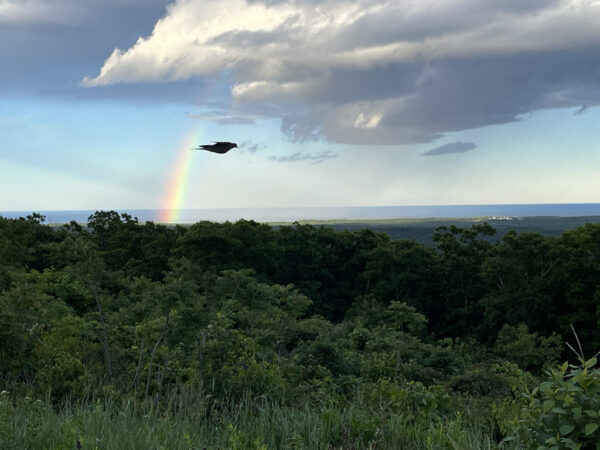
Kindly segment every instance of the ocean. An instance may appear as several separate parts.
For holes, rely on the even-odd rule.
[[[183,209],[178,211],[176,223],[185,224],[205,220],[217,222],[236,221],[241,219],[252,220],[259,222],[291,222],[303,220],[358,220],[420,218],[461,218],[484,217],[522,217],[545,216],[563,217],[586,216],[600,216],[600,203],[588,203],[584,204],[540,204],[462,205],[412,206],[364,206],[342,207],[301,207],[279,208],[223,208],[201,209]],[[58,210],[54,211],[34,211],[46,216],[46,224],[67,223],[73,220],[82,223],[87,222],[88,218],[95,210]],[[164,211],[156,209],[124,209],[116,211],[137,217],[140,222],[151,221],[158,222]],[[0,211],[0,216],[7,218],[16,218],[28,216],[33,211]]]

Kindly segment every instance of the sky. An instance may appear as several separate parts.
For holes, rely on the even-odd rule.
[[[559,203],[596,203],[600,201],[600,107],[600,0],[174,0],[0,0],[0,211],[203,208]],[[191,149],[215,141],[233,141],[240,147],[222,155]]]

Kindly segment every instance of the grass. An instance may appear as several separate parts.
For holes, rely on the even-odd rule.
[[[428,449],[491,449],[499,447],[489,435],[489,425],[481,421],[479,415],[460,413],[440,419],[417,418],[407,414],[390,414],[379,416],[351,402],[343,407],[330,405],[319,408],[306,404],[295,406],[283,406],[263,399],[245,400],[220,409],[208,406],[210,402],[200,400],[197,409],[188,404],[182,411],[173,403],[159,410],[153,403],[120,403],[111,401],[66,406],[57,410],[47,402],[29,399],[10,400],[6,394],[0,402],[0,448],[39,449],[74,449],[80,447],[86,449],[217,449]]]

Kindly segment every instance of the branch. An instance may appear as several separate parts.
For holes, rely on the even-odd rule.
[[[152,351],[149,364],[148,371],[147,381],[146,385],[145,396],[147,399],[149,392],[149,388],[151,377],[152,365],[156,350],[157,350],[158,346],[165,335],[167,330],[168,320],[167,320],[165,324],[165,327],[161,335],[156,342]]]
[[[135,374],[131,382],[129,387],[129,391],[131,391],[134,386],[137,387],[137,384],[141,368],[142,359],[144,347],[144,340],[142,337],[140,347],[140,353],[138,363],[137,365]]]

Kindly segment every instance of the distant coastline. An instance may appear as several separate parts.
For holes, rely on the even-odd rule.
[[[330,221],[365,220],[471,218],[479,218],[485,220],[509,220],[513,218],[543,216],[554,217],[600,216],[600,203],[585,203],[581,204],[516,204],[494,205],[380,206],[274,208],[230,208],[184,209],[179,211],[177,223],[186,224],[205,220],[217,222],[234,221],[242,219],[273,223],[284,223],[298,221]],[[36,211],[45,216],[48,224],[67,223],[73,220],[84,224],[96,210],[79,210],[45,211]],[[115,209],[121,213],[126,213],[138,218],[140,222],[151,221],[157,222],[162,211],[158,209]],[[25,217],[34,211],[0,211],[0,216],[8,218]]]

